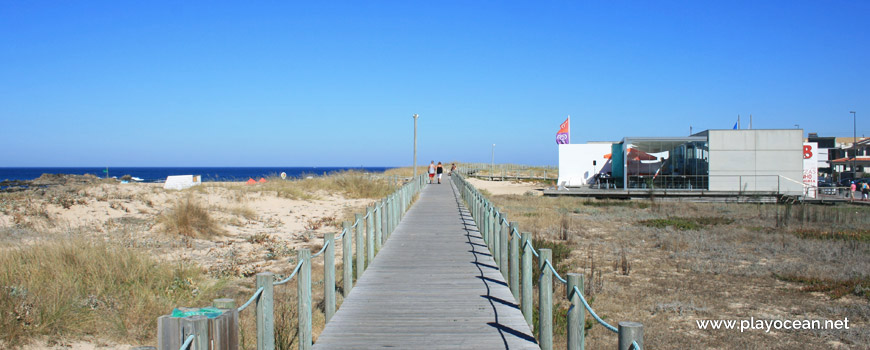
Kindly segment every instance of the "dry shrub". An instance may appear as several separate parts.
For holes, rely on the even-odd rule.
[[[348,198],[381,198],[391,193],[395,188],[395,184],[391,184],[387,178],[357,171],[350,170],[338,172],[323,176],[306,176],[301,179],[291,179],[285,180],[274,176],[267,178],[265,183],[235,186],[234,188],[243,191],[274,192],[278,197],[301,200],[317,199],[316,193],[320,191],[341,194]]]
[[[0,348],[15,347],[35,337],[82,337],[95,334],[116,341],[149,342],[153,340],[156,318],[177,306],[207,305],[223,283],[208,283],[199,269],[155,261],[146,254],[100,242],[91,242],[81,238],[69,240],[11,247],[0,251]]]
[[[228,212],[231,214],[242,217],[248,220],[254,220],[258,218],[258,213],[249,207],[245,206],[236,206],[228,208]]]
[[[210,237],[216,235],[222,234],[223,230],[218,226],[217,221],[212,218],[206,207],[200,204],[190,196],[176,202],[174,207],[167,212],[160,216],[159,221],[163,225],[166,232],[189,237]]]

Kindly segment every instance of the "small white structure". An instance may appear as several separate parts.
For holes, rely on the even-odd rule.
[[[579,187],[589,184],[593,181],[595,174],[611,172],[611,166],[609,156],[611,152],[613,142],[591,142],[584,144],[559,144],[559,171],[558,186]]]
[[[164,185],[164,189],[169,189],[180,190],[196,186],[201,184],[201,175],[178,175],[176,176],[168,176],[166,180]]]

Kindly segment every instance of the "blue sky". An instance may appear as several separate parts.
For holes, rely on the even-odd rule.
[[[754,128],[801,128],[824,135],[852,136],[852,109],[858,113],[858,135],[870,135],[870,27],[870,1],[527,1],[457,1],[259,2],[0,1],[0,166],[400,166],[412,163],[413,113],[419,113],[419,161],[489,161],[493,142],[497,162],[557,164],[556,131],[567,115],[572,116],[572,142],[618,140],[625,136],[679,136],[708,128],[731,128],[740,114],[745,128],[752,113]]]

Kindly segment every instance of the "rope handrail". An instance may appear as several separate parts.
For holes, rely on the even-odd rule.
[[[283,280],[276,282],[273,283],[273,286],[275,286],[283,284],[287,282],[293,278],[300,269],[304,263],[304,261],[298,261],[297,265],[291,275]]]
[[[634,348],[632,349],[638,350],[642,350],[642,349],[638,344],[636,341],[633,341],[631,345]]]
[[[523,250],[527,246],[531,248],[531,251],[535,257],[539,257],[539,255],[536,251],[532,244],[531,239],[527,240],[523,243]]]
[[[603,320],[596,314],[588,303],[583,295],[583,293],[579,290],[577,286],[574,286],[571,295],[568,296],[568,299],[571,299],[576,294],[580,299],[586,309],[593,317],[597,322],[609,330],[615,333],[618,333],[618,329],[609,324]]]
[[[340,235],[336,238],[334,239],[337,240],[341,240],[347,232],[348,231],[347,229],[343,229]]]
[[[314,258],[322,254],[330,244],[330,241],[326,241],[322,248],[316,253],[311,256],[311,258]]]
[[[248,301],[237,309],[239,313],[240,312],[247,308],[250,304],[260,296],[263,292],[265,290],[264,287],[260,287]]]
[[[563,279],[558,273],[553,266],[549,260],[546,260],[544,264],[549,267],[549,268],[553,273],[554,275],[561,283],[566,284],[567,284],[567,280]]]
[[[192,334],[188,336],[185,341],[181,346],[179,350],[188,350],[193,341],[195,337],[196,336]]]

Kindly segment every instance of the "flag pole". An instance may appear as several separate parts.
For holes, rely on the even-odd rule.
[[[568,115],[568,126],[569,124],[568,131],[568,144],[570,144],[571,136],[571,130],[570,115]]]
[[[738,113],[738,120],[737,122],[738,126],[738,130],[742,129],[741,128],[740,121],[740,116]]]

